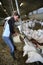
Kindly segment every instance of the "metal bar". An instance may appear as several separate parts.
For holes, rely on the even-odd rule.
[[[9,8],[8,6],[10,13],[10,15],[12,15],[14,8],[13,9],[13,4],[12,0],[8,0],[9,4],[8,2]]]
[[[14,10],[14,9],[12,0],[11,1],[12,11],[12,15]]]
[[[1,18],[0,16],[0,19],[4,19],[5,18]]]
[[[17,11],[20,16],[20,14],[19,8],[17,0],[15,0]]]
[[[17,11],[20,16],[20,12],[17,0],[15,0]],[[20,17],[21,29],[21,34],[22,32],[22,22],[21,17]]]

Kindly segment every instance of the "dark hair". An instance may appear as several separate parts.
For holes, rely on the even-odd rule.
[[[17,11],[14,11],[13,13],[13,17],[14,15],[19,17],[17,18],[20,18],[20,16]]]

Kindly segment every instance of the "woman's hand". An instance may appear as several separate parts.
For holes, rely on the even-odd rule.
[[[13,37],[18,35],[18,33],[16,31],[13,35]]]

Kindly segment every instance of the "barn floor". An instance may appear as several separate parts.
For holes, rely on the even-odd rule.
[[[25,61],[27,58],[27,56],[23,57],[22,54],[23,56],[23,52],[18,50],[18,48],[15,52],[15,54],[17,58],[18,59],[14,60],[13,59],[9,52],[9,49],[5,43],[3,42],[2,37],[2,32],[3,28],[4,27],[0,26],[0,65],[41,65],[43,64],[34,63],[26,64]]]

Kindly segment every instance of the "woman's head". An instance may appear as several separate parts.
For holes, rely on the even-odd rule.
[[[13,16],[16,22],[17,21],[19,21],[17,20],[21,17],[20,16],[17,11],[15,11],[13,12]]]

